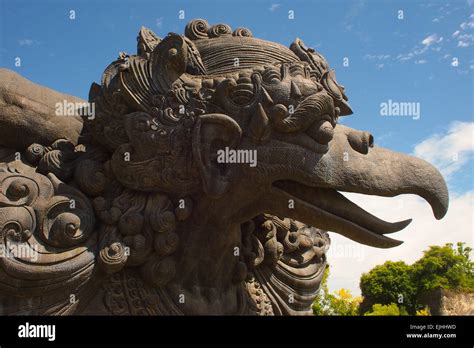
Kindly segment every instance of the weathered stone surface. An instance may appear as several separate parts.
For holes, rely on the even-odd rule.
[[[421,294],[419,298],[420,303],[429,307],[430,313],[432,315],[474,315],[474,292],[472,291],[451,290],[443,289],[435,289]]]
[[[194,20],[185,27],[185,36],[171,33],[162,39],[144,27],[139,31],[137,55],[122,54],[105,69],[100,85],[92,84],[89,97],[95,111],[94,117],[84,119],[84,129],[77,119],[52,117],[51,107],[61,94],[32,85],[5,71],[1,75],[3,86],[7,75],[26,88],[11,94],[12,86],[2,89],[7,105],[0,109],[1,142],[5,147],[0,152],[0,222],[3,247],[14,253],[0,259],[0,306],[2,314],[137,314],[290,315],[307,314],[321,282],[330,241],[326,230],[338,233],[360,243],[385,249],[402,243],[386,236],[404,228],[411,220],[391,223],[375,217],[345,198],[338,190],[384,196],[413,193],[428,200],[436,218],[441,219],[448,209],[448,191],[439,171],[423,160],[376,147],[372,134],[338,125],[338,118],[353,113],[347,98],[324,57],[297,40],[290,47],[254,38],[248,28],[233,29],[223,24],[210,26],[205,20]],[[14,158],[14,151],[22,150],[22,159]],[[41,251],[37,258],[31,259],[32,250]],[[7,135],[22,130],[22,137]],[[39,111],[41,122],[31,118]]]
[[[61,138],[65,138],[76,144],[82,129],[82,119],[77,116],[56,116],[56,104],[66,101],[73,103],[85,103],[79,98],[57,92],[51,89],[36,84],[7,69],[0,68],[0,113],[1,117],[0,138],[0,145],[7,147],[27,148],[32,142],[47,145]]]

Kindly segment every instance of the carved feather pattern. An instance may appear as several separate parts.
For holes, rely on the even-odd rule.
[[[160,93],[157,87],[153,82],[150,69],[149,61],[137,56],[133,56],[128,58],[129,66],[125,71],[120,72],[121,83],[124,88],[125,92],[124,96],[129,103],[135,107],[133,108],[137,110],[148,111],[152,106],[152,99],[153,95]]]

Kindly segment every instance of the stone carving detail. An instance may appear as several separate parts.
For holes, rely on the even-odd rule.
[[[414,192],[429,202],[437,219],[444,217],[448,206],[448,194],[443,178],[431,165],[421,160],[374,146],[373,135],[338,124],[339,118],[353,113],[344,90],[324,57],[297,39],[288,47],[255,38],[247,28],[231,28],[225,24],[209,25],[204,19],[191,20],[182,35],[171,33],[163,39],[142,26],[137,38],[137,55],[123,53],[104,70],[100,84],[92,83],[88,100],[95,105],[95,114],[71,125],[79,136],[51,140],[51,126],[31,132],[24,124],[26,134],[34,134],[30,142],[0,139],[0,202],[1,246],[9,255],[0,259],[0,313],[5,314],[58,314],[175,315],[190,314],[291,315],[308,314],[320,285],[330,241],[327,231],[337,232],[357,242],[385,249],[402,243],[385,235],[402,229],[411,221],[387,222],[373,216],[344,197],[339,191],[388,196]],[[232,154],[255,154],[255,165],[231,159],[219,160],[219,152],[224,150]],[[0,123],[7,135],[13,124],[0,113]]]
[[[0,164],[0,220],[2,257],[0,259],[0,292],[8,297],[35,298],[52,292],[68,294],[55,299],[57,307],[56,311],[67,311],[75,307],[69,300],[68,290],[73,294],[87,284],[93,275],[97,246],[97,236],[94,232],[94,216],[89,199],[76,189],[62,182],[52,173],[45,175],[37,173],[34,168],[17,161],[10,161]],[[19,300],[17,303],[7,304],[1,308],[2,315],[11,312],[24,313],[23,303]]]

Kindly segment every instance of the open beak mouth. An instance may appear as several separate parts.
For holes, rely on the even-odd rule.
[[[388,248],[398,246],[404,242],[384,236],[399,231],[405,228],[412,220],[410,219],[392,223],[382,220],[371,214],[349,200],[336,190],[331,188],[311,187],[294,181],[286,180],[281,180],[273,183],[272,188],[273,194],[286,201],[293,200],[295,208],[289,210],[289,215],[298,220],[322,229],[336,232],[345,236],[357,242],[368,245],[381,248]]]
[[[388,234],[400,231],[410,223],[411,219],[395,222],[384,221],[366,211],[345,197],[339,192],[349,192],[382,197],[393,197],[405,194],[413,194],[422,198],[430,204],[435,218],[442,219],[447,212],[449,204],[449,193],[445,182],[440,172],[432,165],[421,159],[373,145],[373,137],[368,133],[355,130],[339,124],[334,130],[334,136],[328,144],[328,151],[323,154],[296,146],[286,148],[282,147],[278,158],[268,157],[267,165],[280,170],[279,164],[282,158],[286,160],[284,170],[274,176],[267,195],[263,199],[267,212],[279,216],[286,216],[316,227],[343,235],[359,243],[380,248],[387,248],[399,246],[402,242],[385,236]]]

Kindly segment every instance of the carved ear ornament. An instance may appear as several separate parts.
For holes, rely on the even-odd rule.
[[[216,149],[212,146],[217,139],[220,144],[224,144],[230,148],[235,148],[240,142],[242,135],[242,131],[237,122],[227,115],[221,114],[207,114],[199,117],[194,128],[192,145],[193,157],[197,164],[203,183],[204,191],[211,197],[218,198],[227,191],[229,184],[230,174],[229,169],[223,173],[217,168],[210,155]]]

